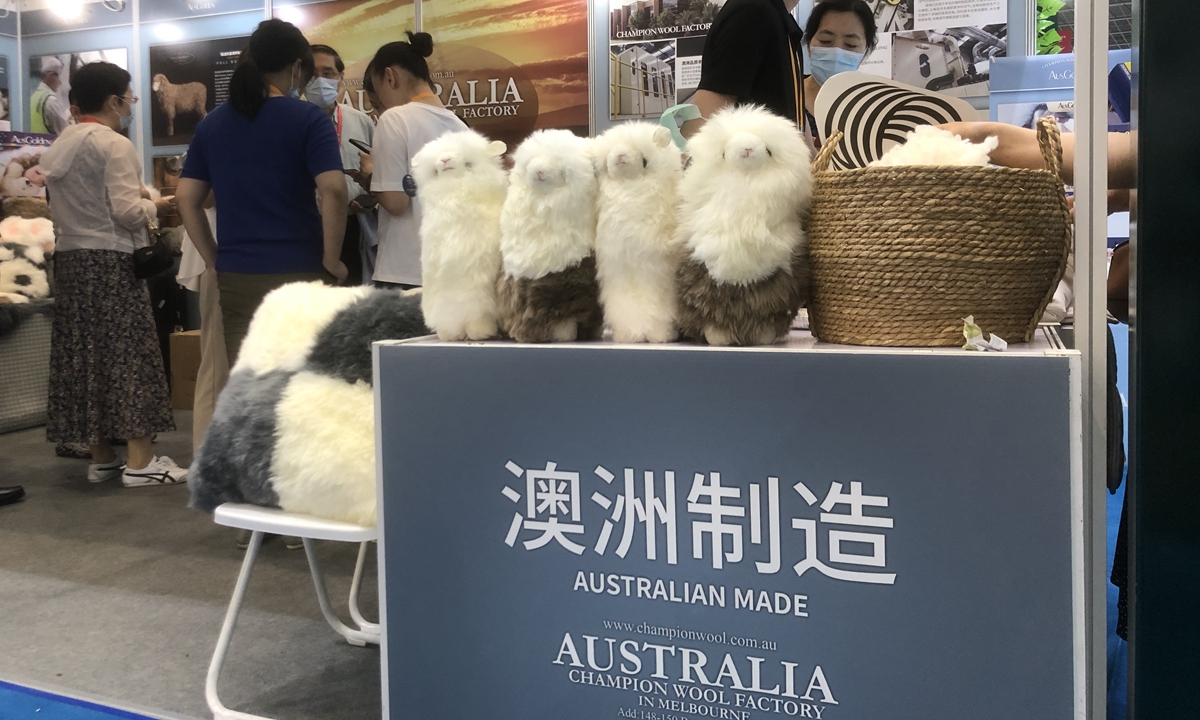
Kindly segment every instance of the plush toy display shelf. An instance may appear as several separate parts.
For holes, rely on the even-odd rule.
[[[0,402],[0,434],[45,424],[47,416],[48,378],[54,302],[50,298],[19,304],[0,305],[0,313],[4,314],[0,328]]]
[[[963,318],[972,315],[982,330],[1013,342],[1028,342],[1065,271],[1072,241],[1062,176],[1062,152],[1058,129],[1052,118],[1038,123],[1038,139],[1047,170],[951,166],[872,167],[839,171],[829,171],[830,161],[842,134],[829,138],[814,164],[815,192],[809,227],[813,283],[809,308],[812,333],[823,342],[875,346],[950,346],[963,344]]]

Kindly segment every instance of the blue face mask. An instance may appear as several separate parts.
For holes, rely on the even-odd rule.
[[[809,52],[812,75],[817,82],[823,85],[835,74],[857,70],[864,58],[864,54],[854,52],[838,47],[810,47]]]
[[[121,131],[127,131],[130,129],[132,122],[132,113],[133,109],[132,105],[129,105],[130,115],[119,115],[118,113],[120,127]],[[124,104],[126,103],[122,97],[118,99]]]
[[[339,82],[337,79],[318,78],[314,78],[306,88],[305,93],[306,98],[312,103],[322,108],[327,108],[331,106],[336,102]]]

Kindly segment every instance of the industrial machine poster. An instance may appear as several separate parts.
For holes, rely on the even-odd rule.
[[[878,48],[864,60],[861,70],[917,87],[957,97],[988,96],[990,60],[1007,52],[1007,0],[866,0],[874,13],[879,40]],[[609,113],[612,120],[644,119],[657,120],[663,111],[676,104],[689,102],[700,81],[701,59],[707,32],[726,0],[610,0]]]
[[[1067,357],[735,352],[683,347],[641,349],[416,343],[379,347],[376,406],[381,414],[382,556],[387,632],[385,658],[388,718],[634,720],[999,720],[1072,717],[1075,707],[1073,595],[1083,589],[1072,573],[1072,542],[1081,542],[1072,499],[1070,362]]]
[[[958,97],[985,96],[989,94],[989,69],[992,60],[1007,54],[1007,0],[867,0],[875,14],[879,43],[875,51],[863,61],[860,70],[892,79],[911,86]]]
[[[588,34],[587,5],[571,0],[425,0],[421,4],[424,30],[432,35],[436,49],[429,63],[436,91],[445,105],[471,127],[514,148],[534,129],[564,128],[586,136],[588,132]],[[358,0],[339,0],[309,4],[274,4],[274,14],[299,26],[311,41],[335,47],[347,65],[340,101],[362,109],[370,108],[362,88],[362,76],[368,62],[383,43],[405,39],[404,30],[413,30],[413,4],[392,0],[362,3]]]
[[[676,104],[689,102],[699,83],[701,58],[707,32],[726,0],[610,0],[609,105],[610,118],[616,120],[645,119],[656,121],[664,110]]]
[[[149,98],[143,100],[151,103],[151,128],[154,147],[188,145],[196,126],[208,113],[228,98],[228,83],[250,38],[244,36],[230,38],[154,46],[149,47],[151,81]]]

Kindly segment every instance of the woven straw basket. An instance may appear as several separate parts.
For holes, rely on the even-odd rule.
[[[842,134],[837,133],[825,143],[814,164],[814,202],[808,226],[813,274],[809,327],[818,339],[831,343],[878,346],[951,346],[963,344],[963,318],[971,314],[982,330],[1012,342],[1029,342],[1065,270],[1071,246],[1071,225],[1061,177],[1062,151],[1057,125],[1049,116],[1038,123],[1037,136],[1047,170],[936,166],[884,167],[829,171],[829,163]]]

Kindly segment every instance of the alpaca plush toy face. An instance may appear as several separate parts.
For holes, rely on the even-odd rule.
[[[668,175],[680,171],[680,152],[673,146],[669,129],[644,123],[634,123],[615,128],[596,140],[595,152],[602,171],[614,180],[631,180],[650,175]]]
[[[478,133],[468,130],[445,135],[427,144],[413,159],[413,171],[419,187],[427,187],[435,183],[448,182],[461,182],[470,177],[482,173],[503,173],[501,159],[507,148],[503,142],[498,141],[490,142]]]
[[[724,155],[725,163],[734,169],[746,172],[756,172],[765,166],[772,158],[773,154],[763,139],[751,133],[742,132],[734,135],[726,145]]]
[[[536,193],[549,193],[566,186],[588,181],[595,176],[589,149],[589,141],[565,130],[542,130],[534,133],[519,147],[515,155],[514,177]]]
[[[717,172],[761,173],[779,171],[790,174],[802,166],[806,167],[811,161],[811,152],[792,122],[754,106],[742,106],[721,111],[713,116],[689,142],[689,149],[696,163]]]

